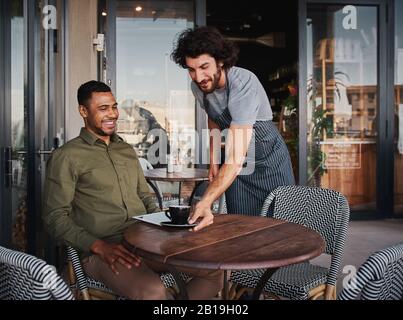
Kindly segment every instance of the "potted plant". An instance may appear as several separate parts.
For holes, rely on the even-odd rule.
[[[334,68],[328,68],[328,79],[322,79],[322,73],[320,68],[315,77],[311,75],[311,76],[308,80],[307,88],[308,98],[308,105],[310,105],[312,113],[310,133],[311,140],[308,146],[308,182],[312,185],[317,186],[321,186],[321,176],[328,171],[327,170],[325,165],[326,155],[321,149],[320,141],[321,142],[328,138],[334,138],[333,116],[329,114],[329,108],[324,108],[323,99],[324,99],[323,95],[318,94],[319,90],[332,90],[328,92],[332,98],[334,103],[334,98],[341,99],[342,90],[346,90],[347,86],[344,80],[349,81],[348,75],[342,71],[332,71]],[[317,98],[321,97],[321,102],[317,104]]]

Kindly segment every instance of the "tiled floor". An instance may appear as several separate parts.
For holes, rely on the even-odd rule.
[[[343,279],[346,277],[352,268],[349,266],[353,266],[357,268],[365,261],[370,254],[376,251],[398,243],[403,243],[403,219],[389,219],[387,220],[363,221],[350,221],[348,236],[341,267],[341,271],[345,270],[345,274],[340,274],[337,286],[337,292],[339,293],[342,288]],[[328,266],[330,263],[330,259],[326,256],[322,255],[311,262],[321,265]]]

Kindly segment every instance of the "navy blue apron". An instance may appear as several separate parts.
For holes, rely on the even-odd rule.
[[[279,186],[295,184],[290,157],[287,147],[283,139],[275,125],[270,121],[257,121],[253,126],[254,132],[252,137],[255,141],[254,146],[254,157],[249,158],[253,144],[249,147],[246,162],[254,161],[254,170],[249,174],[240,174],[225,192],[227,211],[228,213],[237,214],[251,215],[255,216],[259,215],[265,199],[273,189]],[[215,112],[211,110],[205,94],[204,95],[204,106],[209,118],[213,121],[223,130],[228,129],[232,121],[228,106],[221,115],[217,116]],[[229,86],[227,77],[226,91],[227,93],[227,101],[229,101]],[[246,163],[246,170],[252,163]]]

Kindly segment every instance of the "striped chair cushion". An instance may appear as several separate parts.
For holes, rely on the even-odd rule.
[[[116,293],[115,293],[104,284],[101,282],[88,276],[86,276],[86,283],[88,288],[90,288],[104,291],[108,293],[116,295]],[[162,273],[160,274],[160,278],[166,288],[174,287],[176,284],[176,282],[172,274],[167,272],[168,273]],[[180,273],[182,280],[186,282],[190,277],[184,273]],[[73,289],[77,289],[78,287],[78,283],[69,286]]]
[[[73,289],[77,289],[82,290],[91,288],[94,289],[101,290],[114,295],[119,299],[124,299],[124,297],[119,296],[110,289],[103,283],[86,275],[84,271],[78,254],[76,250],[69,246],[67,248],[68,258],[72,263],[74,272],[77,279],[76,283],[69,285]],[[177,284],[171,273],[161,273],[160,277],[166,288],[173,287]],[[180,273],[182,280],[187,281],[190,277],[184,273]]]
[[[162,273],[160,274],[160,278],[166,288],[174,287],[176,286],[176,282],[172,274],[168,272],[164,273]],[[190,279],[190,276],[184,273],[180,273],[180,275],[182,279],[185,283]]]
[[[307,262],[288,266],[281,268],[274,273],[265,286],[264,290],[289,299],[298,300],[303,300],[308,299],[309,291],[321,284],[326,282],[329,269],[314,265]],[[260,278],[265,270],[263,269],[254,269],[256,270],[235,271],[231,273],[230,281],[245,287],[252,288],[256,287]]]

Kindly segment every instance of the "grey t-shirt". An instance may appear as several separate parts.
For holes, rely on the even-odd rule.
[[[272,112],[269,100],[263,87],[255,74],[248,70],[238,67],[233,67],[228,70],[226,85],[224,88],[217,89],[205,96],[209,103],[210,111],[217,117],[221,115],[228,106],[232,119],[232,124],[247,125],[252,125],[257,121],[263,121],[272,120]],[[195,96],[198,103],[203,109],[205,108],[203,100],[203,93],[198,87],[196,83],[192,82],[191,87],[192,91]],[[227,87],[229,84],[229,99],[227,96]]]

